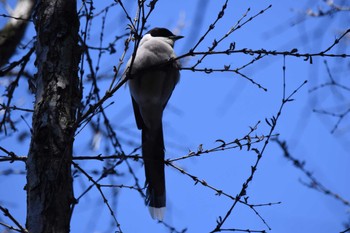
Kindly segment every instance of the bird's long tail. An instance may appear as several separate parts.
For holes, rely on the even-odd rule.
[[[162,125],[155,130],[151,130],[146,127],[142,128],[142,153],[144,161],[146,181],[147,188],[146,199],[146,203],[149,207],[150,213],[153,219],[163,220],[166,203],[165,175],[164,172],[164,146]]]

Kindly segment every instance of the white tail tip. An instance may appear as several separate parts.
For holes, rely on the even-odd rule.
[[[163,221],[164,216],[166,208],[167,207],[163,207],[159,208],[149,206],[148,208],[152,218],[156,220]]]

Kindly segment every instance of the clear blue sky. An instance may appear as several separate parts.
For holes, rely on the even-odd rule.
[[[189,150],[196,151],[201,143],[206,150],[216,146],[216,139],[230,141],[243,136],[260,120],[257,135],[267,134],[269,129],[264,119],[277,114],[282,98],[283,56],[265,58],[241,71],[269,90],[265,92],[241,77],[231,73],[205,74],[182,70],[181,79],[174,92],[163,117],[167,158],[176,158],[187,154]],[[334,118],[313,113],[312,108],[325,108],[339,103],[331,91],[346,99],[349,93],[331,89],[323,89],[316,93],[309,93],[310,89],[324,82],[328,77],[322,59],[314,59],[312,65],[301,58],[286,57],[286,72],[287,94],[291,92],[307,79],[309,83],[295,95],[295,101],[285,105],[276,130],[282,140],[286,140],[293,156],[306,162],[306,167],[326,186],[346,199],[350,199],[348,166],[350,162],[349,153],[349,134],[345,132],[348,126],[346,118],[334,135],[330,133],[335,122]],[[306,177],[282,156],[282,152],[276,144],[270,143],[262,158],[256,174],[247,191],[251,204],[283,202],[281,204],[256,208],[259,213],[273,230],[270,232],[301,233],[317,232],[321,233],[338,232],[345,229],[342,224],[348,220],[350,210],[337,200],[302,185],[300,181],[309,181]],[[273,7],[231,35],[218,49],[226,49],[231,42],[235,42],[237,49],[244,48],[289,51],[296,47],[301,52],[317,52],[326,49],[346,25],[341,23],[346,17],[318,19],[308,19],[294,26],[292,24],[299,21],[308,6],[317,9],[316,1],[307,1],[301,4],[297,1],[241,1],[229,1],[223,18],[197,50],[205,51],[211,45],[214,38],[218,39],[229,30],[246,11],[251,8],[246,20],[271,4]],[[217,217],[225,215],[232,202],[229,198],[216,196],[215,192],[194,182],[171,167],[166,167],[166,173],[168,206],[165,222],[179,230],[187,228],[189,232],[209,232],[215,228]],[[217,152],[177,162],[176,165],[216,188],[236,196],[250,173],[250,168],[256,160],[255,153],[235,149],[222,152]],[[159,1],[147,24],[151,27],[160,26],[175,30],[186,37],[177,42],[175,50],[179,56],[188,50],[199,38],[194,36],[193,30],[198,30],[200,36],[215,19],[224,1],[209,1],[207,8],[201,10],[201,23],[194,24],[199,2],[204,5],[204,0]],[[142,198],[135,190],[121,189],[116,202],[112,202],[111,189],[104,189],[111,202],[123,232],[170,232],[164,226],[152,220]],[[93,189],[86,197],[81,200],[75,211],[71,228],[72,232],[112,232],[114,223],[97,190]],[[134,147],[127,142],[139,143],[140,137],[135,124],[128,89],[123,87],[108,103],[115,102],[107,111],[126,152],[130,153]],[[25,219],[25,175],[4,176],[3,171],[9,168],[24,171],[24,166],[20,162],[12,164],[0,163],[0,203],[5,206],[24,223]],[[261,230],[269,230],[252,210],[240,203],[222,228]],[[105,27],[104,47],[116,36],[125,32],[126,22],[118,6],[109,10]],[[230,56],[210,56],[200,67],[221,68],[227,64],[233,68],[240,67],[252,58],[247,55],[238,54]],[[120,43],[115,54],[102,56],[99,74],[105,74],[105,81],[101,81],[101,88],[108,88],[113,66],[117,64],[122,51]],[[75,155],[96,155],[104,152],[105,142],[97,152],[89,149],[91,130],[87,127],[78,135],[74,151]],[[26,155],[29,148],[29,140],[18,142],[15,135],[9,139],[1,138],[0,145],[21,155]],[[101,20],[93,21],[88,44],[99,47]],[[340,59],[327,59],[336,80],[342,80],[344,73],[339,67]],[[81,175],[75,181],[75,195],[79,196],[83,187],[91,184]],[[26,81],[22,81],[22,94],[15,100],[31,107],[32,97],[25,97]],[[78,163],[87,170],[102,169],[104,163],[84,161]],[[143,184],[144,171],[140,164],[129,161]],[[133,179],[127,174],[124,178],[114,179],[115,183],[133,185]],[[135,6],[126,5],[131,16],[135,15]],[[194,58],[183,62],[186,68],[197,60]],[[32,27],[27,33],[26,40],[30,39],[34,32]],[[95,4],[97,14],[104,5]],[[112,181],[107,179],[100,183],[106,184]],[[330,52],[343,52],[340,48]],[[0,217],[5,222],[9,221],[4,217]],[[126,167],[121,167],[121,171],[126,171]],[[2,93],[5,88],[0,84]],[[262,149],[262,143],[256,147]]]

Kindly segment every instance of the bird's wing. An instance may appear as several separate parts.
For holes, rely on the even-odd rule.
[[[170,92],[171,94],[174,89],[179,80],[180,76],[179,68],[179,64],[177,62],[173,62],[175,63],[170,64],[163,69],[169,69],[167,70],[174,69],[170,72],[169,73],[174,77],[166,77],[169,79],[174,82],[172,84],[172,86],[168,88],[171,88],[171,92]],[[164,105],[163,106],[163,110],[164,110],[171,96],[172,95],[170,94],[167,99]],[[170,91],[168,90],[167,90],[168,92]]]
[[[142,129],[144,125],[144,123],[140,112],[139,107],[137,103],[133,97],[132,96],[131,94],[132,101],[134,113],[135,118],[138,129]]]

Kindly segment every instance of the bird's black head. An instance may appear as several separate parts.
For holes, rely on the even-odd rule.
[[[155,28],[154,28],[147,32],[146,34],[150,34],[153,37],[170,37],[175,36],[171,31],[165,28],[161,28],[157,27]]]
[[[175,35],[169,30],[165,28],[162,28],[156,27],[147,32],[146,34],[150,34],[153,37],[165,37],[173,40],[174,41],[183,38],[183,36],[179,36]]]

